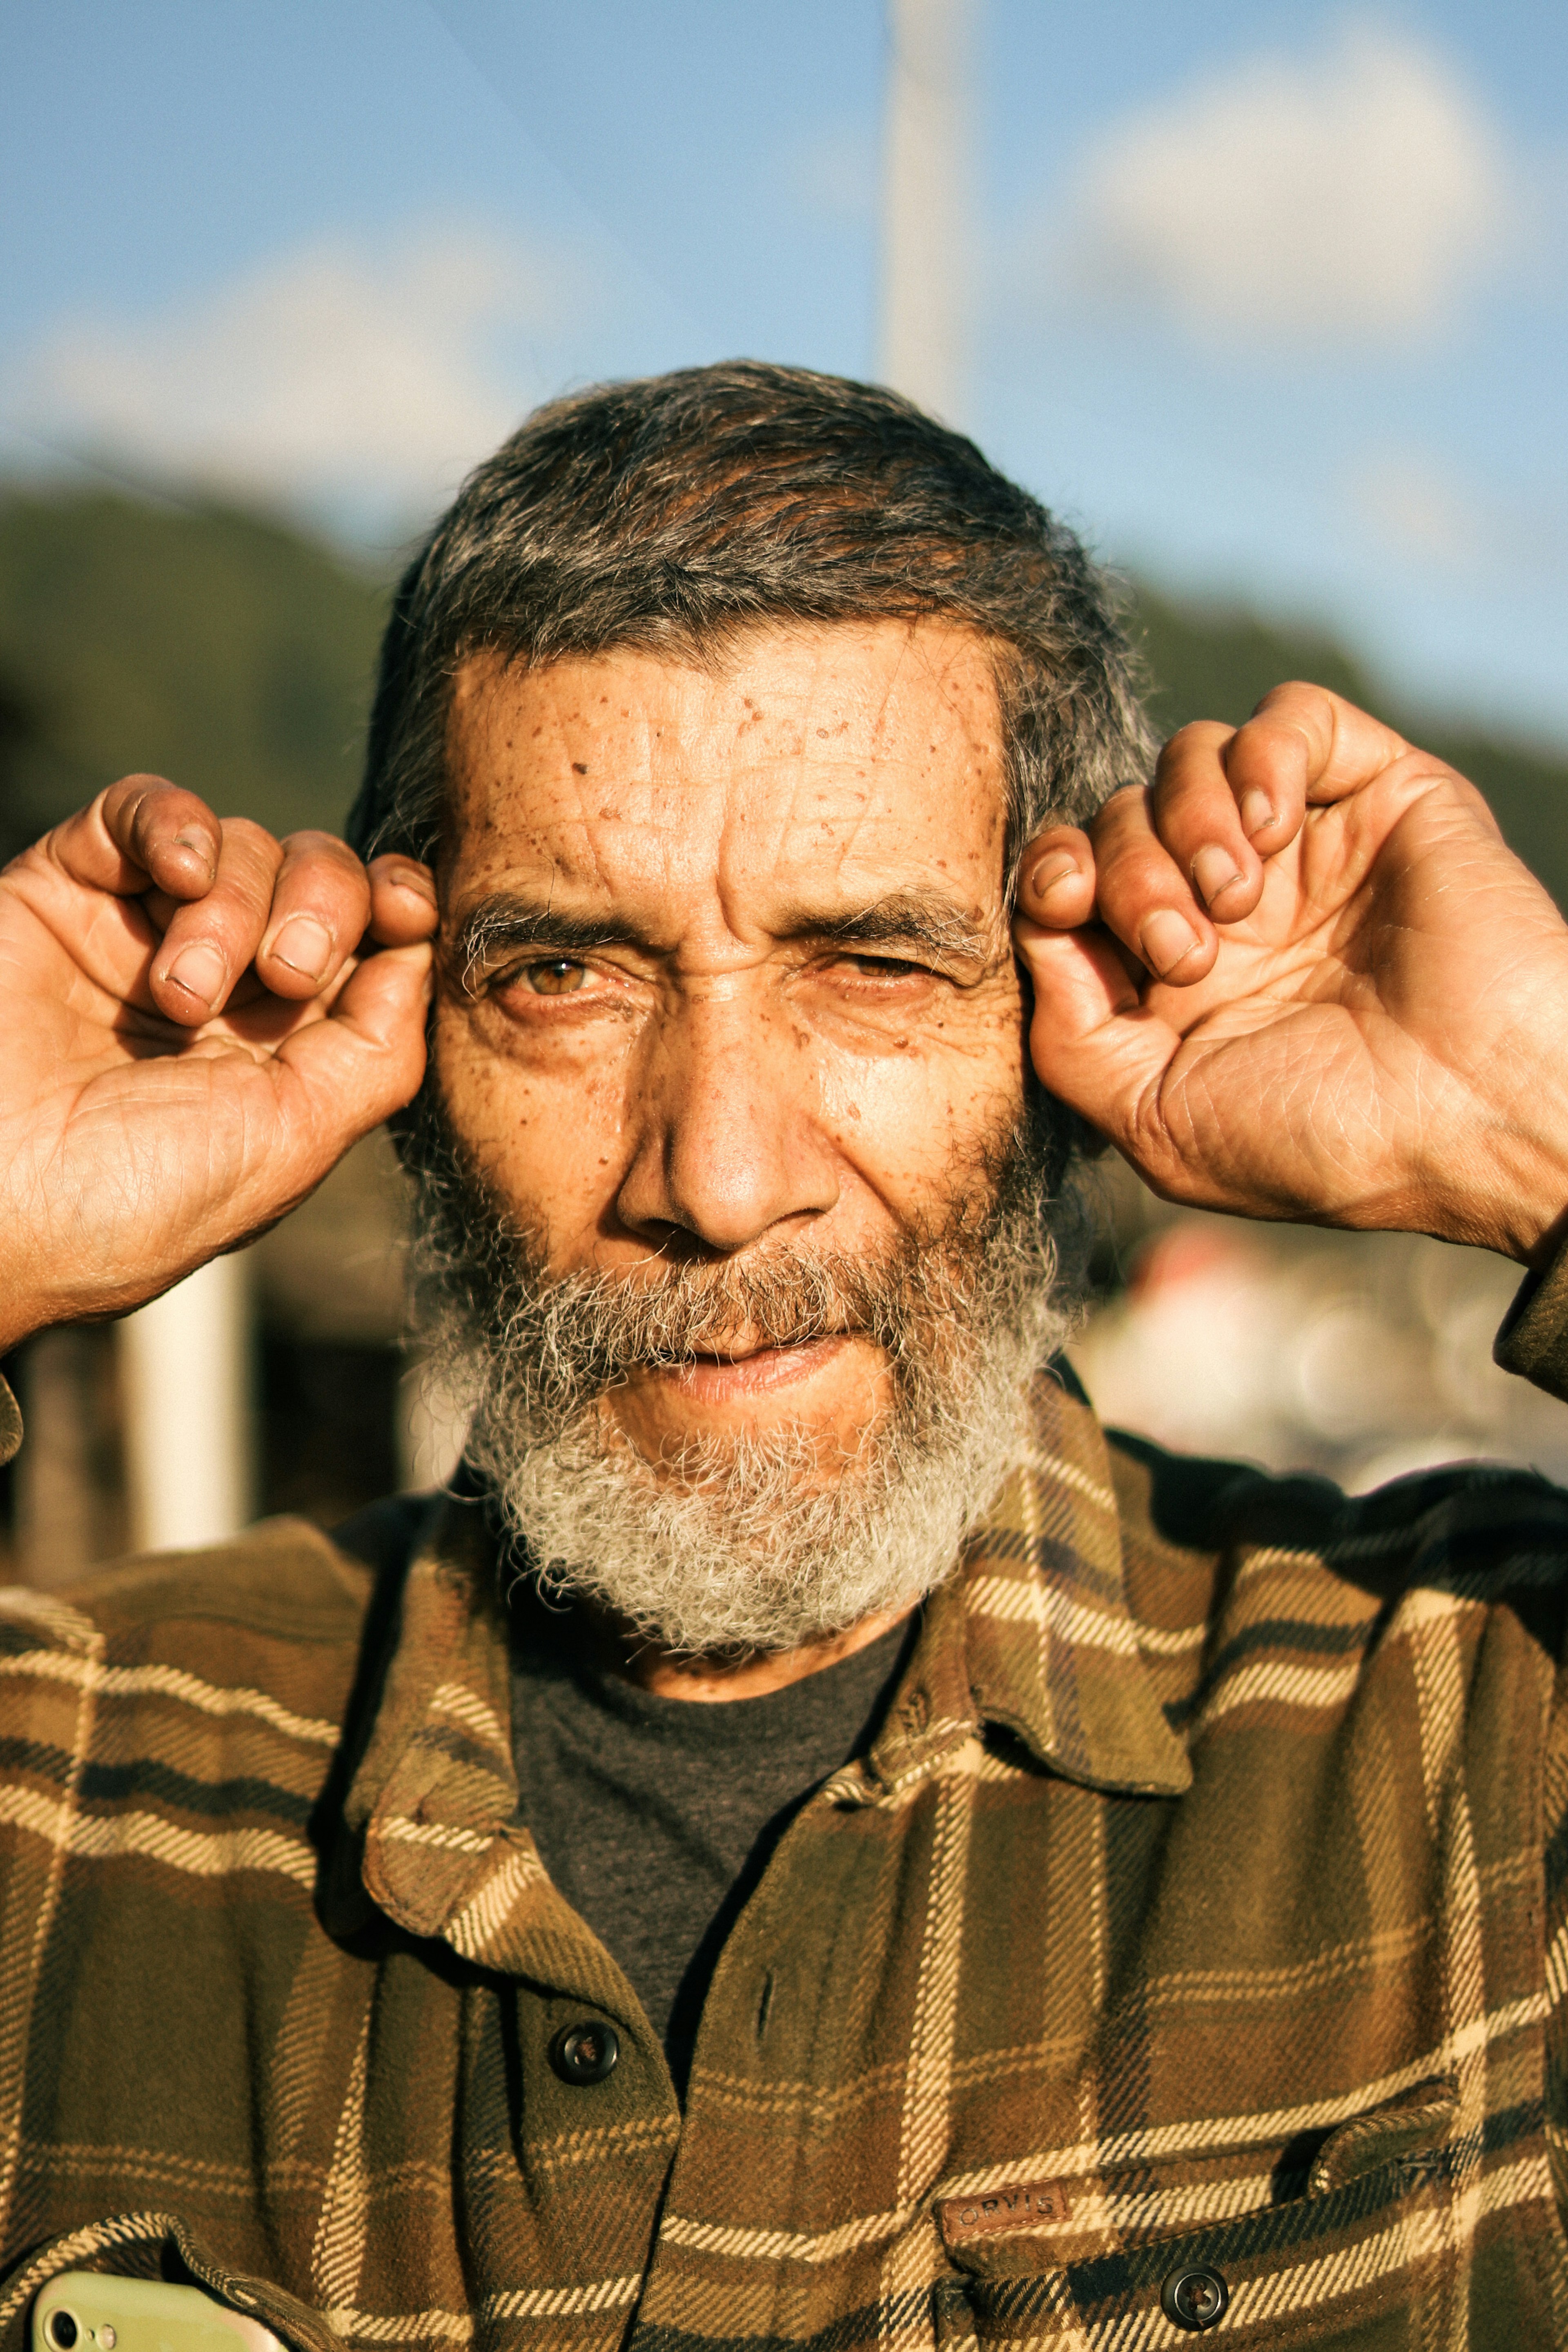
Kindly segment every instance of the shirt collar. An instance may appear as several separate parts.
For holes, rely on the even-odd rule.
[[[1012,1734],[1041,1765],[1091,1787],[1125,1793],[1179,1794],[1192,1783],[1188,1756],[1165,1718],[1146,1670],[1125,1592],[1120,1511],[1103,1433],[1090,1408],[1045,1372],[1035,1382],[1028,1450],[967,1542],[959,1572],[927,1604],[926,1620],[897,1697],[868,1759],[873,1774],[895,1789],[921,1771],[934,1752],[987,1725]]]
[[[1167,1724],[1145,1670],[1124,1590],[1119,1508],[1103,1435],[1091,1411],[1044,1373],[1033,1391],[1029,1450],[966,1545],[957,1574],[931,1599],[915,1648],[865,1766],[866,1795],[902,1793],[948,1749],[991,1725],[1019,1741],[1040,1765],[1094,1788],[1130,1793],[1180,1794],[1192,1780],[1186,1752]],[[343,1825],[360,1858],[359,1882],[377,1906],[414,1935],[444,1937],[486,1965],[520,1968],[528,1948],[583,1930],[548,1880],[519,1813],[510,1727],[510,1658],[493,1538],[481,1505],[453,1499],[433,1512],[409,1568],[374,1724],[343,1804]]]

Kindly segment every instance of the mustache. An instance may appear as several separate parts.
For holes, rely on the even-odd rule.
[[[536,1432],[556,1428],[639,1373],[684,1368],[700,1359],[851,1336],[877,1347],[898,1391],[910,1404],[933,1398],[988,1328],[1023,1312],[1027,1299],[1055,1290],[1060,1276],[1062,1134],[1054,1119],[1032,1117],[984,1138],[922,1204],[923,1211],[865,1251],[814,1244],[811,1234],[720,1257],[693,1250],[630,1265],[552,1271],[545,1231],[520,1220],[463,1150],[436,1087],[427,1081],[399,1140],[416,1183],[410,1244],[411,1307],[415,1330],[447,1336],[439,1343],[450,1357],[455,1335],[468,1334],[453,1360],[481,1367],[484,1411]]]
[[[910,1238],[876,1260],[834,1252],[771,1253],[762,1259],[672,1265],[655,1274],[603,1270],[549,1278],[537,1269],[509,1319],[509,1335],[539,1345],[542,1319],[570,1333],[574,1372],[577,1378],[611,1387],[639,1371],[683,1368],[700,1358],[750,1353],[763,1348],[807,1345],[831,1337],[861,1337],[896,1357],[907,1347],[911,1318],[924,1325],[947,1304],[952,1286],[948,1264]]]

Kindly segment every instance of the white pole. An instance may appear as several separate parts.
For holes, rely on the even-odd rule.
[[[247,1283],[243,1261],[232,1255],[215,1260],[118,1326],[132,1539],[138,1549],[175,1548],[219,1542],[237,1532],[252,1516],[253,1486]]]
[[[969,175],[971,58],[976,0],[887,0],[888,75],[884,134],[880,372],[883,380],[946,422],[955,421],[963,409],[972,256]]]

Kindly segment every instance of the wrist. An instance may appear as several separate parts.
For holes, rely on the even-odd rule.
[[[1544,1069],[1538,1084],[1510,1115],[1492,1109],[1474,1123],[1472,1148],[1449,1156],[1439,1190],[1440,1211],[1428,1228],[1441,1238],[1489,1250],[1539,1273],[1552,1263],[1568,1234],[1568,1095]]]

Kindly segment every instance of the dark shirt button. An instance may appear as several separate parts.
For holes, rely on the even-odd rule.
[[[607,2022],[591,2021],[575,2022],[560,2030],[552,2039],[548,2052],[554,2070],[563,2080],[576,2086],[603,2083],[614,2070],[619,2056],[619,2041],[615,2030]]]
[[[1189,2332],[1200,2332],[1215,2325],[1224,2315],[1229,2302],[1229,2290],[1224,2277],[1212,2267],[1194,2265],[1173,2272],[1166,2278],[1162,2290],[1162,2305],[1167,2316],[1179,2327]]]

